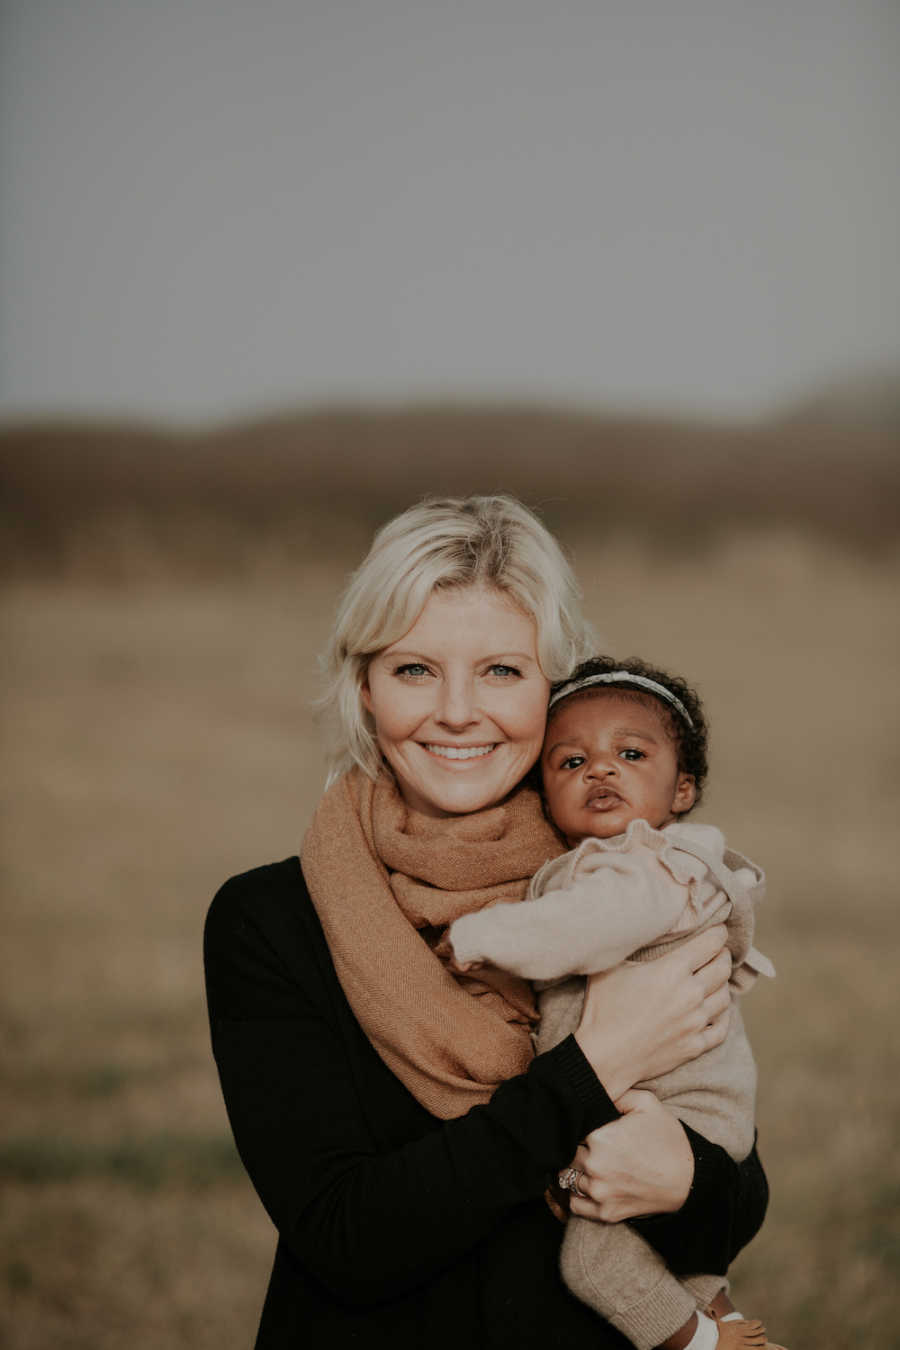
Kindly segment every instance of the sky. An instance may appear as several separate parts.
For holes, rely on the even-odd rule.
[[[150,415],[197,421],[339,401],[514,400],[744,417],[766,412],[848,372],[900,367],[900,7],[895,0],[621,0],[452,0],[4,0],[0,8],[0,416],[66,412]]]

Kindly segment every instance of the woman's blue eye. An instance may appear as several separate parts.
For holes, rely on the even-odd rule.
[[[422,663],[408,663],[398,667],[395,671],[395,675],[418,677],[427,674],[427,667]]]
[[[645,754],[643,751],[633,748],[627,748],[620,752],[623,757],[632,762],[645,758]]]
[[[496,663],[489,668],[492,674],[504,677],[514,676],[518,676],[522,673],[517,667],[500,663]]]

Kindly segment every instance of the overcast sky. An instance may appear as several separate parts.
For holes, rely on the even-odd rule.
[[[0,24],[0,413],[75,410],[213,417],[348,398],[511,397],[590,404],[753,415],[844,370],[900,364],[900,6],[896,0],[554,0],[254,0],[3,0]]]

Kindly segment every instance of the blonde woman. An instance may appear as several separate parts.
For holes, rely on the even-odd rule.
[[[581,1216],[609,1223],[631,1218],[674,1269],[722,1270],[762,1222],[768,1192],[756,1152],[741,1164],[681,1125],[649,1094],[629,1090],[720,1043],[727,1029],[729,958],[719,926],[657,961],[591,979],[579,1030],[545,1055],[534,1056],[535,999],[527,982],[495,970],[468,977],[451,972],[437,951],[451,921],[495,901],[520,901],[537,866],[564,851],[529,780],[541,749],[550,683],[566,675],[585,654],[588,639],[570,569],[553,537],[524,506],[504,496],[423,502],[388,524],[377,536],[340,605],[328,657],[328,701],[337,736],[332,779],[297,856],[231,879],[216,896],[207,922],[205,952],[213,1047],[239,1152],[280,1236],[257,1341],[260,1350],[322,1344],[405,1347],[614,1346],[620,1334],[567,1292],[557,1271],[562,1228],[546,1200],[547,1182],[578,1154],[592,1197],[576,1201]]]

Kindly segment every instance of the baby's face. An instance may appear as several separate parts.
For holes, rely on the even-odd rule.
[[[541,759],[544,793],[551,818],[572,847],[588,836],[610,838],[624,832],[633,819],[644,819],[655,829],[669,823],[692,806],[696,795],[693,777],[679,771],[676,748],[661,712],[652,696],[637,698],[605,690],[569,697],[549,719]]]

